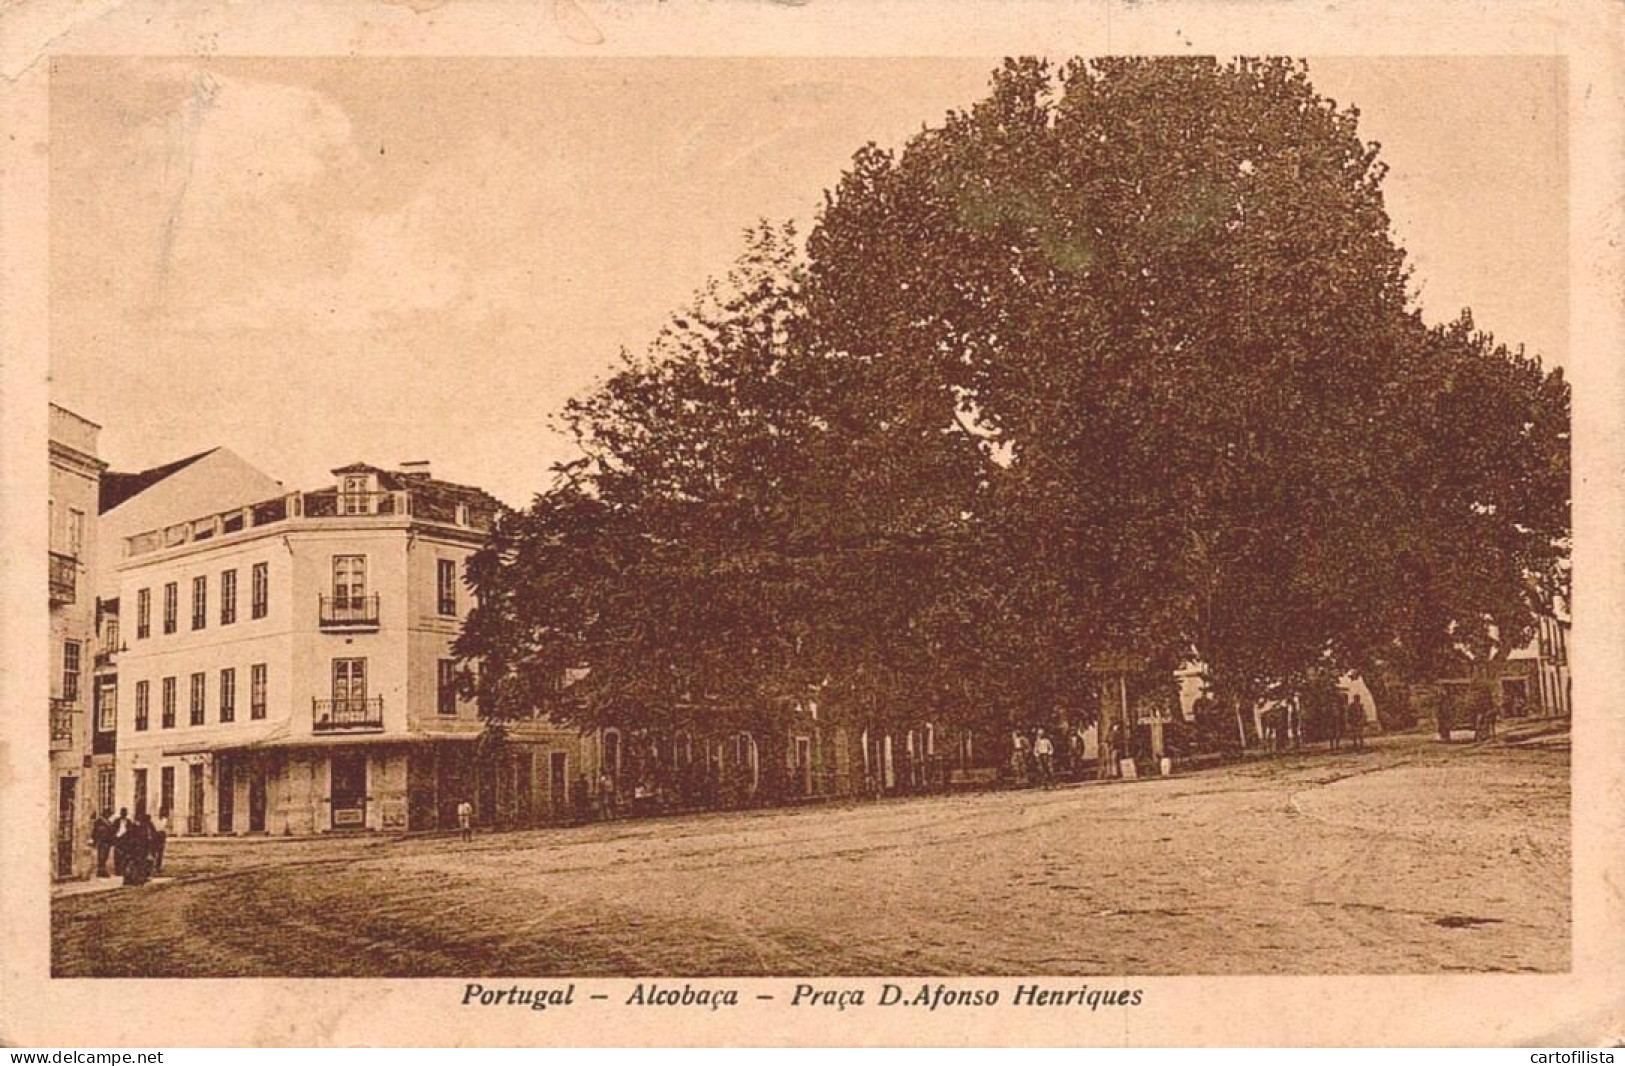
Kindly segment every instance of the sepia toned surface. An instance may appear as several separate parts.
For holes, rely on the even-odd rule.
[[[1126,786],[915,800],[880,807],[739,815],[494,837],[462,853],[434,840],[352,851],[342,844],[289,844],[286,858],[177,843],[169,858],[176,881],[147,887],[138,903],[115,893],[65,897],[52,908],[60,939],[53,965],[59,974],[288,976],[349,973],[373,976],[883,973],[1018,974],[1401,973],[1530,969],[1585,974],[1595,960],[1568,951],[1567,757],[1550,743],[1489,753],[1429,750],[1423,737],[1414,752],[1378,744],[1353,773],[1342,762],[1311,758]],[[365,309],[381,290],[418,303],[445,329],[461,310],[478,317],[490,308],[435,280],[435,269],[408,270],[426,288],[390,287],[390,272],[411,261],[409,249],[364,236],[359,246],[380,255],[372,276],[326,276],[315,283],[356,315],[318,343],[299,323],[282,323],[265,351],[293,342],[309,361],[268,359],[245,350],[225,357],[267,396],[294,405],[273,419],[240,413],[264,408],[253,390],[226,398],[231,385],[205,385],[221,339],[258,332],[216,319],[215,336],[182,341],[214,312],[267,320],[298,298],[257,305],[242,300],[277,288],[257,278],[238,296],[203,289],[199,306],[153,336],[96,325],[96,276],[67,259],[65,292],[77,292],[85,313],[53,307],[53,346],[60,332],[90,350],[104,334],[175,360],[170,378],[203,391],[187,397],[152,393],[151,405],[215,411],[200,431],[211,441],[265,433],[264,425],[288,425],[315,396],[314,431],[298,435],[305,452],[275,472],[300,487],[315,481],[306,471],[349,461],[359,432],[376,434],[360,452],[408,455],[417,424],[436,424],[453,439],[479,437],[472,424],[513,425],[496,410],[444,419],[434,414],[468,369],[462,352],[393,429],[388,417],[345,420],[346,405],[326,383],[335,368],[379,384],[379,395],[410,395],[408,384],[388,384],[390,356],[354,364],[347,348],[388,349],[392,310]],[[1561,136],[1565,106],[1540,89],[1561,79],[1560,65],[1534,60],[1526,76],[1505,79],[1536,102],[1540,147],[1511,154],[1532,164],[1503,196],[1508,203],[1533,197],[1522,230],[1501,226],[1502,248],[1528,252],[1517,269],[1490,270],[1501,280],[1459,280],[1476,311],[1499,285],[1519,324],[1492,327],[1533,342],[1584,380],[1585,370],[1569,359],[1562,284],[1540,286],[1539,297],[1517,300],[1518,279],[1550,271],[1565,258],[1567,243],[1550,235],[1554,220],[1565,214],[1562,195],[1534,196],[1529,189],[1563,184]],[[648,307],[586,346],[641,345],[674,303],[670,290],[647,282],[599,290],[603,300]],[[225,885],[265,898],[267,931],[291,919],[302,932],[287,952],[276,949],[285,932],[241,940],[199,933],[238,913]],[[349,922],[305,922],[290,901],[307,901],[330,915],[357,904],[383,921],[371,955],[345,940]],[[518,504],[548,455],[509,461],[544,435],[522,435],[530,444],[486,444],[515,487],[501,494]],[[1482,269],[1483,234],[1464,223],[1424,248]],[[155,420],[122,462],[158,462],[189,447]],[[1395,201],[1396,224],[1412,235],[1457,200],[1448,186],[1418,197],[1410,227]],[[174,264],[215,285],[219,252],[184,242]],[[973,60],[935,66],[936,87],[962,75],[968,88],[939,107],[963,103],[989,61]],[[1365,84],[1406,96],[1404,68],[1427,62],[1386,60]],[[291,285],[331,259],[296,240],[289,245]],[[432,211],[402,214],[379,202],[376,216],[407,242]],[[1140,795],[1166,795],[1177,827],[1164,833],[1138,809]],[[88,240],[112,227],[54,211],[64,241]],[[144,260],[131,291],[144,292],[188,273]],[[719,263],[716,252],[694,253],[705,262],[675,284],[677,301]],[[1440,85],[1472,83],[1463,70],[1497,63],[1474,59],[1452,73],[1448,62],[1436,70]],[[588,381],[605,362],[559,355],[559,365]],[[410,332],[395,343],[448,351],[457,341]],[[191,240],[243,224],[236,211],[194,230]],[[266,365],[306,376],[299,388],[265,380]],[[1494,181],[1460,173],[1455,177],[1492,202]],[[871,68],[910,84],[925,83],[918,66],[899,76],[879,60]],[[809,75],[805,65],[788,76],[793,84],[816,76],[850,84],[854,73]],[[1274,868],[1246,892],[1247,877],[1229,864]],[[695,872],[694,851],[715,855],[716,875]],[[1234,840],[1201,831],[1221,811]],[[80,370],[80,388],[107,388],[97,370]],[[1587,788],[1585,745],[1578,743],[1576,788]],[[1415,812],[1434,803],[1451,808],[1452,822]],[[1489,141],[1530,135],[1514,126],[1487,133]],[[480,470],[480,455],[467,451],[459,469]],[[241,242],[275,235],[252,223]],[[1501,118],[1530,110],[1520,104],[1492,109]],[[1473,782],[1496,781],[1480,804]],[[752,873],[762,843],[773,861]],[[450,925],[435,916],[448,906],[461,916]],[[580,392],[581,384],[559,382],[560,397]],[[106,365],[137,364],[146,353],[117,358]],[[492,357],[498,368],[523,359],[512,354]],[[1271,889],[1283,886],[1288,903],[1271,903]],[[347,871],[343,878],[323,876],[324,863]],[[540,412],[558,405],[540,398],[526,409]],[[1590,787],[1615,780],[1608,765]],[[113,211],[108,220],[138,217],[138,211]],[[713,90],[730,78],[712,67]],[[828,1040],[873,1039],[831,1031]],[[1218,887],[1205,888],[1204,868],[1214,872]],[[886,99],[904,113],[917,102]],[[384,81],[399,84],[412,76],[396,71]],[[136,390],[134,379],[105,396]],[[1575,851],[1588,847],[1583,826]],[[1144,922],[1124,932],[1112,924]],[[898,117],[898,136],[912,124]]]
[[[136,898],[105,892],[67,898],[54,907],[54,971],[60,976],[613,976],[642,975],[838,977],[842,975],[1401,974],[1436,972],[1563,972],[1570,966],[1567,737],[1545,735],[1492,751],[1447,751],[1404,737],[1343,761],[1310,757],[1144,785],[922,799],[836,809],[740,814],[501,834],[458,849],[441,840],[331,839],[272,847],[177,841],[166,858],[175,882]]]

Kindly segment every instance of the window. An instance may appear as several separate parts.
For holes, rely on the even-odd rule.
[[[148,773],[146,768],[137,768],[134,772],[134,778],[133,815],[138,818],[147,811],[148,787]]]
[[[135,718],[134,727],[136,731],[147,731],[149,724],[150,694],[150,681],[142,680],[135,683]]]
[[[363,475],[346,475],[342,481],[342,493],[340,513],[344,515],[355,515],[367,513],[367,505],[369,501],[367,490],[368,478]]]
[[[176,582],[168,582],[164,588],[164,608],[163,631],[166,635],[175,633],[177,626],[178,598],[178,587]]]
[[[456,564],[454,560],[442,559],[438,561],[438,612],[442,615],[455,616],[457,611],[456,600]]]
[[[136,627],[136,639],[146,639],[150,637],[151,594],[149,588],[141,588],[137,594]]]
[[[220,614],[220,622],[221,626],[233,624],[236,620],[237,610],[237,573],[235,569],[223,571],[220,576],[220,593],[221,597]]]
[[[453,715],[457,714],[456,664],[454,659],[439,659],[438,664],[438,712],[443,715]]]
[[[361,658],[333,659],[332,690],[332,698],[335,704],[351,704],[363,702],[366,698],[366,658]]]
[[[108,681],[97,685],[96,728],[98,732],[116,732],[117,712],[117,692],[116,681]]]
[[[235,715],[236,680],[235,668],[224,668],[220,671],[219,686],[219,721],[225,723],[234,721]]]
[[[162,679],[162,694],[161,727],[165,729],[175,728],[176,722],[176,679],[173,675]]]
[[[67,546],[68,554],[78,557],[84,545],[85,521],[85,515],[82,510],[70,507],[67,534],[68,541]]]
[[[359,609],[366,594],[366,557],[361,555],[341,555],[333,557],[333,597],[338,610]]]
[[[268,610],[268,563],[261,562],[254,565],[251,572],[251,618],[258,619],[266,617]]]
[[[207,575],[199,575],[193,579],[192,588],[192,610],[191,629],[196,630],[202,629],[206,626],[207,603]]]
[[[191,675],[189,724],[193,726],[200,726],[205,724],[206,676],[203,672],[196,672]]]
[[[104,618],[102,630],[103,649],[116,654],[120,649],[120,625],[118,616],[110,614]]]
[[[253,664],[250,669],[250,718],[256,720],[265,719],[267,710],[267,663]]]
[[[116,775],[114,767],[104,767],[98,770],[97,781],[97,809],[105,813],[113,812],[116,802],[115,790],[116,780]]]
[[[63,669],[61,691],[61,698],[68,703],[76,703],[79,698],[80,670],[80,643],[70,640],[63,643]]]
[[[160,804],[159,811],[161,816],[170,817],[174,809],[175,793],[175,770],[173,766],[163,766],[161,770],[160,787]]]

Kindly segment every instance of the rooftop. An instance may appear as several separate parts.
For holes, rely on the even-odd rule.
[[[286,527],[307,522],[412,522],[487,533],[504,507],[496,498],[477,487],[435,479],[426,473],[409,473],[358,463],[335,469],[336,485],[316,490],[291,492],[125,537],[125,558],[132,558],[217,538],[231,537],[268,526]]]
[[[100,485],[99,512],[104,514],[168,477],[215,452],[219,448],[212,448],[199,453],[139,472],[132,473],[109,470],[103,473]]]

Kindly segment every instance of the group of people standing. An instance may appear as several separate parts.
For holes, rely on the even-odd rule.
[[[141,885],[161,871],[169,828],[167,816],[161,812],[156,821],[143,809],[132,820],[126,808],[120,808],[116,817],[109,808],[96,814],[92,826],[90,843],[96,854],[96,877],[103,878],[109,877],[108,860],[112,859],[112,876],[122,877],[124,885]]]
[[[1015,781],[1035,783],[1042,787],[1049,787],[1055,784],[1060,773],[1068,768],[1075,775],[1081,771],[1084,745],[1081,735],[1072,734],[1064,751],[1058,751],[1055,737],[1045,728],[1036,728],[1030,737],[1020,730],[1011,733],[1011,753],[1010,772]]]
[[[1261,740],[1266,748],[1279,752],[1298,746],[1302,741],[1325,740],[1330,750],[1340,750],[1346,740],[1355,751],[1364,750],[1366,715],[1364,705],[1355,694],[1344,696],[1333,694],[1322,703],[1280,704],[1264,711],[1261,717]]]
[[[1356,752],[1364,749],[1364,736],[1366,721],[1365,709],[1358,697],[1350,694],[1341,710],[1340,718],[1334,714],[1330,739],[1331,750],[1339,750],[1346,738]]]

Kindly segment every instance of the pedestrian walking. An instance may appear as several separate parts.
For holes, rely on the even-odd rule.
[[[166,810],[160,810],[158,817],[152,821],[152,836],[150,848],[152,857],[152,873],[156,875],[161,873],[167,840],[171,830],[170,816]]]
[[[117,816],[112,822],[112,844],[114,865],[113,872],[115,876],[122,876],[124,872],[124,865],[128,852],[128,844],[126,840],[132,827],[127,808],[120,808]]]
[[[110,876],[107,866],[114,842],[114,829],[110,809],[97,812],[93,821],[91,833],[91,840],[96,856],[96,876],[101,879]]]
[[[1329,746],[1330,750],[1335,751],[1341,750],[1346,724],[1346,707],[1335,702],[1331,702],[1328,708]]]
[[[472,840],[472,828],[473,806],[468,799],[464,798],[458,804],[456,810],[461,841],[467,842]]]
[[[1124,747],[1124,733],[1122,723],[1113,720],[1103,726],[1103,737],[1100,747],[1099,755],[1100,777],[1104,779],[1112,779],[1121,776],[1121,761],[1125,754]]]
[[[147,882],[150,871],[150,837],[149,833],[150,821],[144,811],[119,839],[122,844],[123,859],[122,864],[124,886],[140,886]]]
[[[1017,731],[1012,733],[1011,771],[1013,780],[1017,783],[1024,783],[1028,776],[1029,754],[1027,738],[1021,733]]]
[[[1035,738],[1033,748],[1037,766],[1039,781],[1042,787],[1048,788],[1052,785],[1054,769],[1054,749],[1052,741],[1043,729],[1038,729]]]
[[[1363,751],[1364,746],[1363,739],[1365,720],[1364,705],[1357,696],[1351,694],[1348,698],[1345,712],[1348,731],[1353,747],[1357,751]]]

